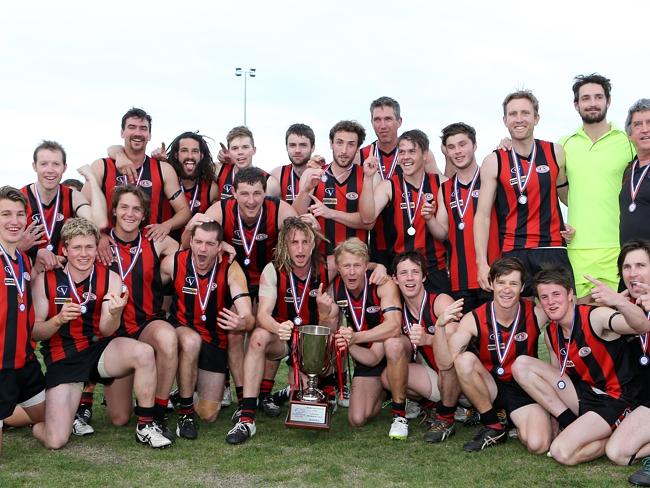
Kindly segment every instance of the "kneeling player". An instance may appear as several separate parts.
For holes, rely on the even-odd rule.
[[[237,262],[228,263],[225,259],[219,263],[217,259],[224,232],[216,221],[210,221],[194,226],[191,232],[190,247],[164,259],[161,265],[161,275],[163,282],[173,280],[173,293],[169,320],[176,327],[179,349],[178,353],[179,415],[176,431],[177,436],[194,440],[197,436],[194,420],[194,407],[193,394],[196,387],[197,395],[196,411],[200,418],[209,422],[215,421],[219,413],[224,387],[227,358],[228,331],[246,331],[253,327],[254,319],[244,273]],[[233,302],[237,312],[229,310]]]
[[[136,439],[155,448],[164,447],[171,443],[153,422],[154,391],[156,383],[156,372],[153,350],[149,345],[131,339],[109,337],[119,328],[122,312],[128,300],[128,290],[121,296],[122,283],[118,275],[99,264],[95,264],[100,233],[95,225],[82,218],[72,218],[65,223],[60,234],[67,265],[62,269],[56,268],[35,278],[33,293],[36,323],[34,329],[34,338],[42,341],[42,350],[47,367],[46,380],[46,407],[45,422],[34,426],[34,434],[47,448],[56,449],[63,447],[68,441],[81,395],[83,383],[87,381],[106,381],[134,374],[134,390],[138,401]]]

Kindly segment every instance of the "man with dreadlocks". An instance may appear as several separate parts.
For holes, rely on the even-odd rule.
[[[273,261],[265,265],[260,279],[259,302],[256,319],[257,325],[250,339],[244,363],[244,393],[242,413],[239,421],[227,434],[226,441],[231,444],[241,444],[256,433],[255,419],[257,400],[263,375],[265,360],[280,361],[291,352],[293,329],[302,324],[318,324],[335,329],[338,324],[338,309],[330,296],[323,291],[327,289],[327,274],[318,251],[318,242],[324,237],[311,226],[307,220],[299,217],[288,217],[279,233]],[[294,383],[290,375],[289,382]]]

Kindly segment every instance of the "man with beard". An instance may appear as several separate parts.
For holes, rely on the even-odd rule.
[[[603,455],[609,437],[637,402],[639,390],[634,362],[639,360],[638,355],[632,355],[627,336],[643,334],[650,331],[650,323],[642,309],[633,303],[623,294],[618,294],[606,285],[587,275],[594,286],[592,296],[598,306],[576,304],[569,273],[563,268],[546,268],[535,276],[535,290],[541,306],[551,322],[547,328],[545,337],[551,360],[550,364],[535,358],[519,358],[514,368],[515,377],[525,391],[558,421],[560,431],[551,444],[548,454],[561,464],[574,465],[595,459]]]
[[[625,133],[605,118],[611,102],[611,81],[602,75],[594,74],[575,76],[573,87],[574,105],[584,124],[574,133],[559,140],[566,155],[566,176],[569,184],[568,201],[568,221],[576,231],[575,236],[568,245],[568,254],[574,273],[577,299],[582,303],[591,301],[590,292],[593,285],[583,277],[587,273],[614,289],[618,288],[619,281],[616,266],[619,250],[618,232],[619,216],[618,196],[621,191],[623,173],[627,165],[634,157],[635,151]],[[628,212],[627,208],[620,208],[621,213]]]
[[[300,192],[292,205],[299,215],[309,212],[317,218],[322,232],[328,241],[321,243],[320,253],[328,257],[333,255],[336,244],[355,236],[363,242],[367,242],[367,232],[373,225],[363,223],[358,211],[359,199],[363,182],[363,168],[353,163],[354,157],[365,137],[365,129],[359,124],[353,121],[340,121],[331,128],[329,136],[333,159],[332,163],[320,169],[309,168],[303,173],[300,184]]]
[[[293,124],[287,130],[285,138],[285,142],[290,164],[275,168],[271,173],[280,183],[281,193],[280,198],[290,204],[292,204],[299,193],[299,181],[313,153],[315,144],[315,136],[313,130],[308,126],[304,124]]]
[[[194,402],[193,395],[196,388],[196,411],[201,419],[211,422],[215,421],[219,413],[227,368],[228,332],[246,332],[254,326],[251,303],[244,274],[238,262],[217,261],[223,234],[222,226],[213,220],[193,226],[191,233],[190,247],[164,259],[160,265],[163,282],[172,282],[173,292],[169,320],[175,326],[178,339],[178,375],[179,397],[177,405],[179,415],[175,435],[188,439],[197,439],[197,433],[194,420]],[[229,309],[234,304],[235,312]]]
[[[338,325],[338,310],[331,297],[322,291],[327,287],[327,274],[317,249],[317,241],[319,237],[309,223],[299,217],[289,217],[279,233],[273,261],[265,266],[260,279],[259,302],[256,327],[250,339],[244,366],[244,393],[242,414],[238,422],[227,434],[226,441],[230,444],[241,444],[256,434],[255,414],[265,360],[280,361],[290,353],[298,325],[304,324],[318,324],[335,330]]]

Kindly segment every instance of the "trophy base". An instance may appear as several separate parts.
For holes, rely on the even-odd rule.
[[[331,410],[326,397],[323,401],[317,402],[305,401],[300,398],[300,391],[294,391],[291,396],[288,413],[285,422],[285,427],[315,430],[329,430],[331,422]]]

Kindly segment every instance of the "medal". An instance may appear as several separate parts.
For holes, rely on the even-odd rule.
[[[390,167],[387,173],[385,173],[383,163],[382,165],[382,160],[378,145],[378,141],[375,141],[374,146],[374,155],[378,162],[378,167],[382,180],[389,180],[393,175],[397,166],[399,157],[398,156],[398,147],[395,148],[393,152],[393,159]]]
[[[647,354],[648,346],[648,338],[649,334],[647,332],[638,336],[640,341],[642,350],[642,354],[639,359],[639,361],[642,366],[647,366],[650,361]],[[647,314],[648,319],[650,319],[650,311]]]
[[[499,330],[499,325],[496,318],[496,314],[493,300],[490,304],[490,309],[493,333],[495,341],[497,356],[500,366],[496,368],[496,372],[500,377],[506,372],[503,366],[507,355],[513,343],[519,321],[521,310],[521,306],[519,302],[517,305],[517,309],[515,317],[510,326],[510,334],[507,342],[502,352],[501,349],[501,338]]]
[[[326,183],[328,179],[326,172],[325,174],[324,172],[320,178],[320,180],[324,183]]]
[[[139,257],[142,252],[141,243],[142,245],[142,237],[141,233],[138,233],[138,242],[135,253],[129,266],[126,271],[124,271],[120,249],[119,243],[114,252],[118,266],[119,273],[121,277],[123,282],[127,276],[131,273]],[[115,241],[117,240],[113,230],[111,230],[111,235]],[[124,283],[123,286],[127,286]]]
[[[563,390],[566,388],[566,382],[561,379],[564,375],[567,365],[569,356],[569,352],[572,339],[573,327],[574,329],[576,315],[577,313],[575,305],[574,304],[572,322],[568,341],[565,341],[565,347],[566,353],[564,357],[565,358],[561,358],[561,351],[560,344],[563,339],[561,326],[557,322],[557,356],[560,363],[560,379],[557,383],[558,389]]]
[[[23,313],[26,309],[26,306],[23,301],[23,299],[25,288],[25,273],[23,272],[24,266],[22,255],[20,251],[16,250],[16,258],[19,270],[20,282],[18,279],[13,266],[12,262],[3,245],[0,243],[0,253],[2,254],[5,264],[5,272],[8,269],[17,289],[18,293],[19,310]]]
[[[514,148],[514,145],[511,149],[511,158],[514,164],[517,185],[519,194],[518,201],[520,205],[525,205],[528,201],[527,196],[523,194],[530,180],[530,176],[535,163],[537,148],[536,141],[533,141],[533,145],[529,160],[529,167],[525,177],[525,181],[522,183],[522,175],[520,169],[521,161]]]
[[[84,305],[83,304],[80,308],[80,310],[81,314],[85,314],[87,311],[87,307]]]
[[[347,287],[344,287],[347,299],[350,306],[351,315],[356,329],[358,331],[362,331],[365,319],[366,306],[368,285],[368,280],[367,275],[365,277],[362,302],[361,307],[361,314],[360,319],[357,315],[355,311],[355,307],[351,305],[353,303],[348,291]]]
[[[557,383],[557,388],[560,390],[564,390],[566,387],[566,382],[563,380],[559,380]]]
[[[50,242],[54,233],[54,229],[56,225],[59,205],[60,197],[60,184],[57,188],[57,192],[55,202],[53,209],[53,213],[49,227],[47,222],[43,205],[37,186],[37,182],[34,185],[34,190],[37,205],[43,227],[48,243],[46,247],[47,251],[52,251],[53,247]]]
[[[420,183],[418,191],[418,195],[413,212],[411,212],[410,192],[407,186],[405,177],[402,178],[403,187],[404,193],[404,197],[406,200],[406,207],[408,219],[410,225],[406,232],[410,236],[415,236],[416,230],[413,224],[416,217],[418,208],[419,208],[422,197],[425,177],[427,175],[423,174],[422,179]]]
[[[407,230],[407,234],[411,236],[414,236],[416,233],[416,231],[414,227],[410,226]]]
[[[72,294],[80,306],[80,310],[81,314],[85,314],[87,310],[87,306],[86,305],[90,300],[93,295],[92,292],[92,283],[94,275],[95,267],[93,264],[89,278],[88,292],[86,293],[86,297],[82,302],[77,290],[76,285],[70,274],[68,267],[66,266],[65,270],[67,277],[70,289]]]
[[[202,297],[200,288],[201,286],[200,280],[193,261],[193,259],[190,255],[190,262],[193,274],[197,284],[197,294],[199,298],[199,303],[201,311],[201,319],[204,323],[207,319],[206,314],[206,310],[211,292],[212,292],[212,285],[214,281],[215,274],[217,265],[216,258],[213,265],[208,284],[205,294]]]
[[[632,166],[630,177],[630,188],[631,202],[628,208],[629,212],[632,213],[636,210],[637,204],[636,206],[635,200],[640,189],[640,187],[648,172],[650,168],[650,164],[647,164],[645,168],[642,172],[640,177],[636,185],[634,183],[634,175],[639,161],[637,157]]]
[[[121,289],[122,294],[124,294],[128,292],[128,287],[124,284],[122,284]]]
[[[289,277],[292,295],[292,300],[294,308],[296,315],[293,320],[294,324],[298,326],[302,324],[302,319],[300,316],[300,312],[309,288],[311,275],[312,271],[310,266],[308,274],[304,282],[304,287],[300,298],[298,298],[298,290],[294,276],[293,270],[289,273]]]
[[[207,319],[207,318],[205,314],[203,314],[201,315],[201,319],[204,323]]]
[[[189,203],[190,211],[194,213],[194,207],[196,203],[199,193],[200,182],[201,181],[197,180],[194,191],[193,196],[190,202],[187,203]],[[180,177],[179,179],[179,183],[184,192],[185,192],[185,188],[183,186]],[[199,208],[200,206],[200,201],[199,203]]]
[[[20,303],[19,308],[20,311],[23,312],[25,311],[26,307],[24,303]]]
[[[410,319],[410,311],[408,311],[408,306],[405,302],[402,312],[403,311],[404,324],[406,325],[407,334],[410,339],[410,334],[412,330],[413,324]],[[423,312],[425,305],[428,301],[428,294],[425,289],[423,296],[418,312],[417,323],[421,325]],[[418,345],[412,344],[413,348],[413,358],[415,359],[417,352]]]
[[[248,266],[250,263],[250,255],[255,244],[262,217],[264,213],[263,211],[264,207],[260,208],[260,214],[257,220],[250,243],[247,240],[244,226],[239,209],[239,207],[237,204],[237,220],[245,255],[244,266]]]
[[[649,356],[644,355],[639,358],[639,361],[642,366],[647,366],[650,361],[648,357]]]
[[[295,172],[292,164],[291,173],[291,202],[295,201],[297,191],[296,186]],[[322,176],[321,179],[322,181]]]
[[[469,207],[469,204],[471,200],[474,187],[479,175],[479,168],[477,167],[470,184],[466,200],[459,198],[460,194],[458,183],[458,176],[454,174],[454,198],[456,205],[456,211],[458,215],[460,221],[458,225],[458,229],[461,230],[465,229],[464,217]]]

